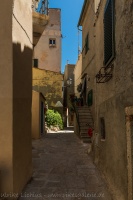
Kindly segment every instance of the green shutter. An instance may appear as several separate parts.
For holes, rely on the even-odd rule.
[[[115,47],[114,42],[114,0],[107,0],[107,1],[104,12],[104,62],[105,66],[106,66],[111,62],[114,57],[114,45]]]
[[[91,106],[93,103],[93,90],[90,90],[88,93],[88,98],[87,103],[88,101],[88,106]]]
[[[33,59],[33,67],[39,68],[38,67],[38,59]]]
[[[89,48],[89,35],[88,33],[85,39],[85,54],[86,54]]]

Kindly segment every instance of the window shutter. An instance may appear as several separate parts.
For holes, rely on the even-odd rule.
[[[105,5],[104,18],[104,63],[106,67],[110,62],[111,62],[114,57],[114,1],[112,0],[107,0],[106,7]]]
[[[101,131],[101,139],[105,139],[105,121],[103,117],[101,119],[100,117],[100,121]]]
[[[91,106],[93,103],[93,90],[90,90],[88,93],[88,106]]]
[[[85,54],[86,54],[89,48],[89,35],[88,33],[85,39]]]
[[[33,67],[39,68],[38,67],[38,59],[33,59]]]

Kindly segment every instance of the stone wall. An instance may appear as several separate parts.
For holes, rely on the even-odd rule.
[[[46,100],[48,103],[49,108],[54,108],[58,100],[59,101],[62,103],[62,89],[63,75],[60,73],[55,72],[46,70],[36,69],[38,68],[33,68],[33,83],[32,81],[33,90],[38,91],[36,92],[41,92],[46,98]]]
[[[31,110],[32,70],[32,10],[31,6],[32,4],[32,0],[28,1],[26,0],[10,1],[6,0],[1,2],[1,7],[0,16],[2,20],[0,24],[1,52],[0,56],[1,60],[0,65],[0,78],[1,82],[0,89],[0,102],[1,106],[0,119],[0,144],[1,148],[0,155],[0,169],[1,173],[0,182],[0,187],[1,193],[16,193],[18,196],[22,190],[27,182],[30,178],[32,173],[31,136]]]
[[[103,66],[104,68],[104,21],[103,19],[106,0],[101,1],[96,14],[92,8],[94,8],[93,1],[91,1],[86,11],[86,15],[83,16],[82,24],[83,32],[83,47],[84,49],[85,39],[88,31],[89,35],[89,49],[86,55],[83,50],[83,69],[82,74],[88,73],[87,92],[91,89],[93,89],[93,104],[91,108],[95,124],[95,130],[93,148],[94,155],[94,159],[105,175],[115,195],[116,199],[127,200],[128,196],[128,186],[127,184],[128,180],[127,157],[127,144],[125,120],[125,108],[133,105],[133,82],[132,75],[133,61],[132,57],[133,47],[132,42],[133,28],[132,24],[133,16],[132,12],[133,4],[131,0],[127,1],[123,0],[124,1],[115,0],[115,9],[114,13],[115,21],[115,57],[111,64],[113,66],[112,79],[105,83],[96,83],[96,75]],[[100,118],[104,116],[105,122],[105,132],[106,136],[104,141],[101,136],[101,131]]]
[[[44,31],[40,39],[34,49],[34,58],[37,59],[38,59],[38,68],[48,70],[57,72],[61,72],[61,10],[59,9],[49,9],[49,22]],[[56,44],[50,46],[49,41],[49,39],[54,39],[56,40]]]

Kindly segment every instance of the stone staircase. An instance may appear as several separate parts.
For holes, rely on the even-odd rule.
[[[79,126],[80,134],[80,138],[81,138],[83,142],[88,143],[92,142],[91,141],[91,139],[88,134],[88,129],[90,128],[94,129],[94,125],[92,117],[91,112],[88,106],[82,106],[80,107],[76,107],[78,116]]]

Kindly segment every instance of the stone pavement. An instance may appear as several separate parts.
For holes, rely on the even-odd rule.
[[[108,191],[106,184],[102,178],[99,171],[93,163],[91,157],[87,154],[88,144],[82,143],[80,139],[72,132],[68,131],[57,133],[50,133],[38,140],[33,140],[33,176],[31,180],[27,185],[21,195],[20,200],[79,200],[112,200],[111,196]]]

